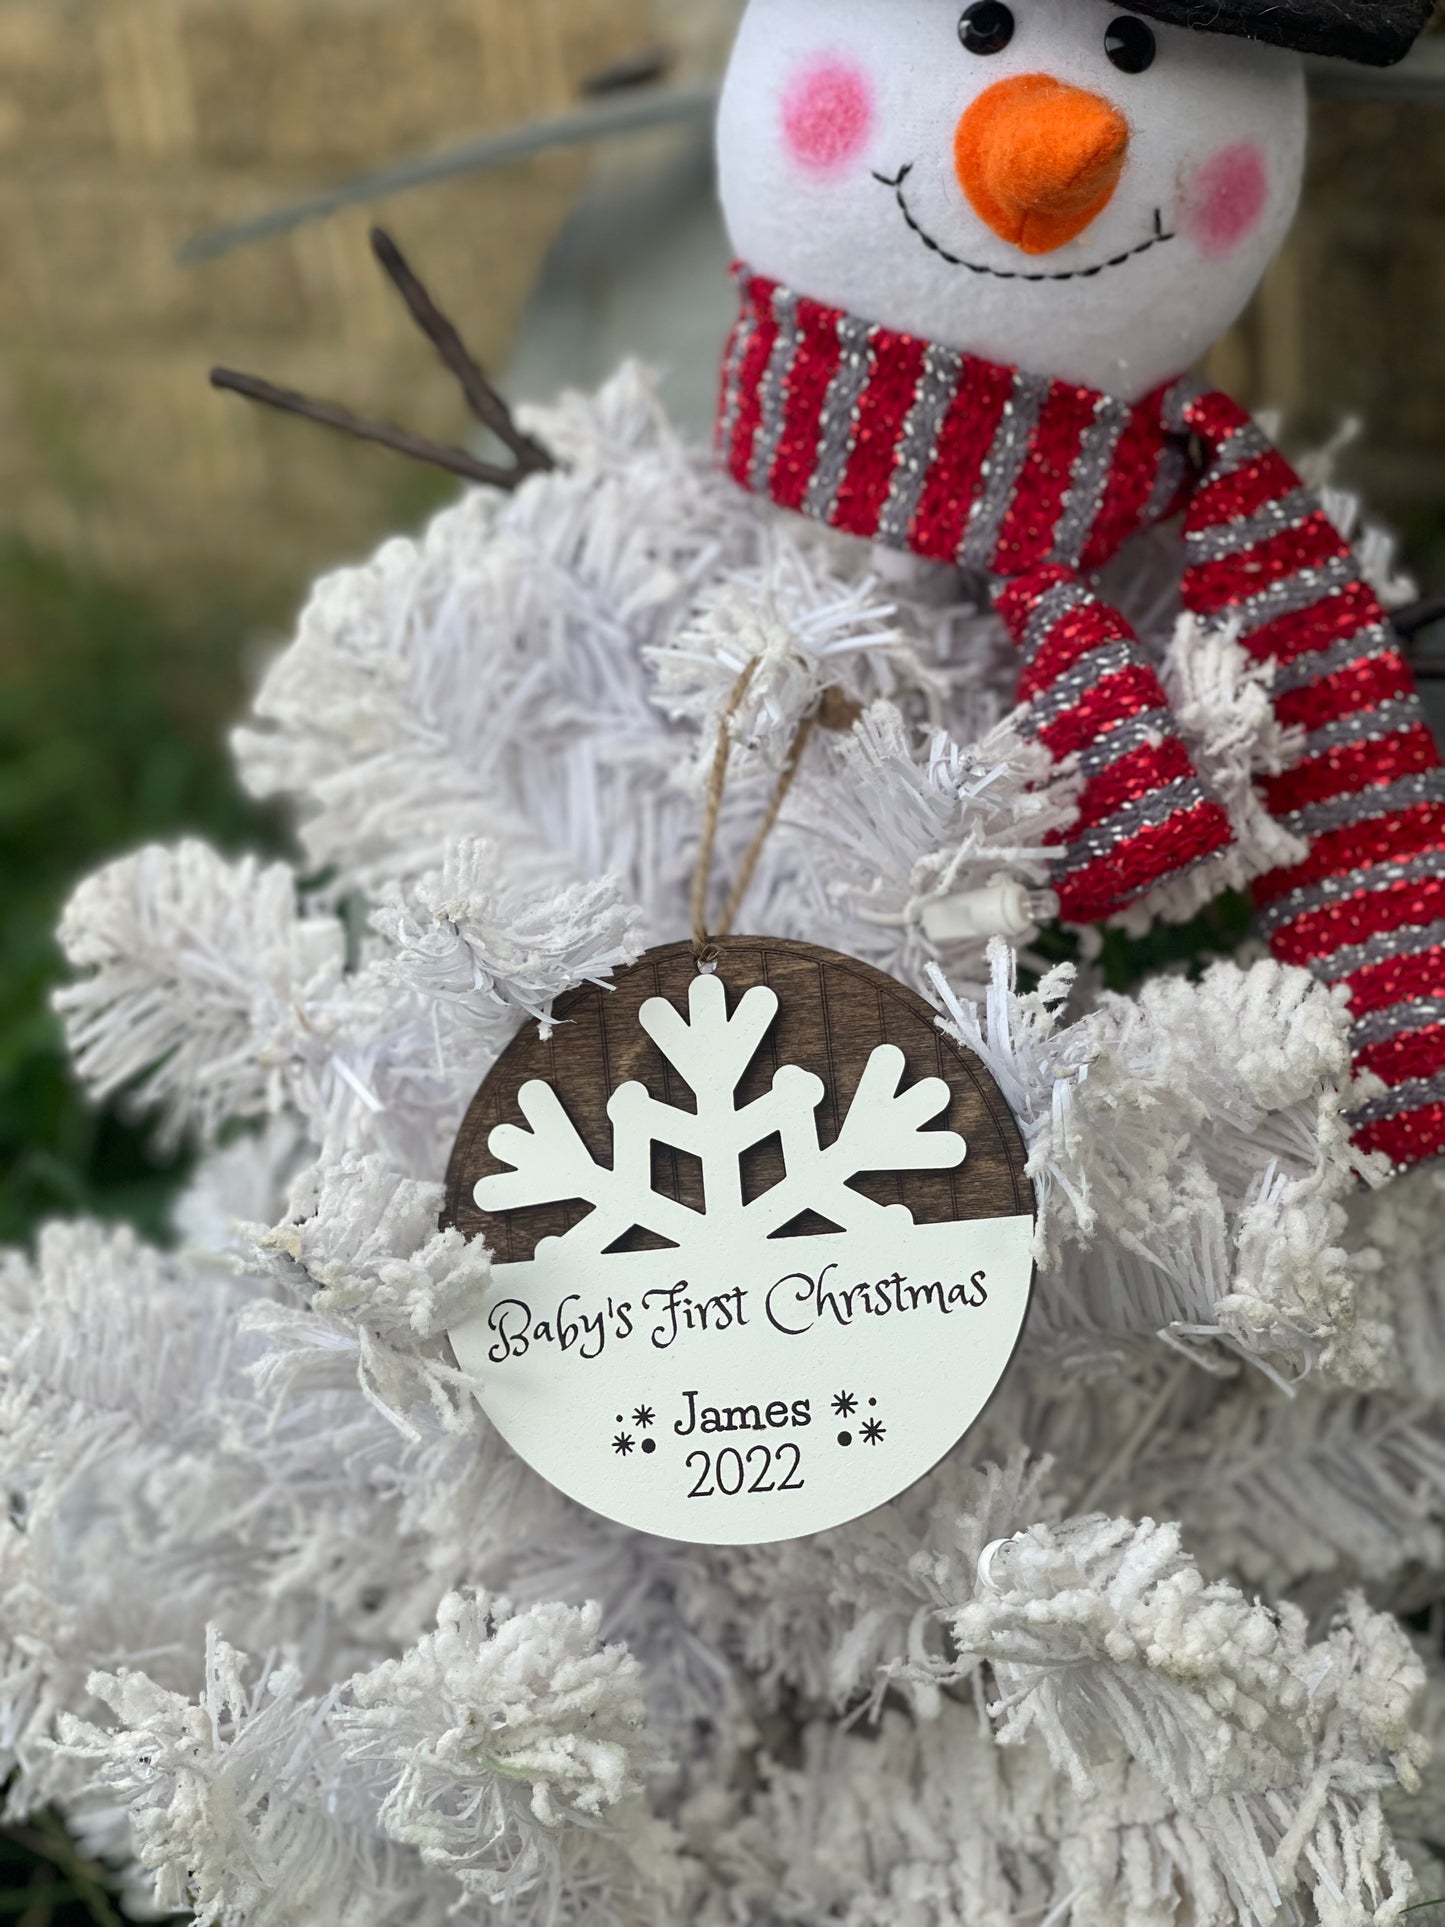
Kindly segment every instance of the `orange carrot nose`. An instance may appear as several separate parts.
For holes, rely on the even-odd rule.
[[[1076,237],[1105,209],[1116,191],[1127,154],[1130,127],[1121,113],[1108,100],[1038,72],[1010,77],[989,87],[974,101],[960,121],[955,136],[955,166],[960,185],[977,214],[995,233],[1029,255],[1049,253]]]

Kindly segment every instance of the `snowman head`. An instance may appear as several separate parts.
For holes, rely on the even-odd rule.
[[[735,251],[752,271],[867,320],[992,360],[1135,400],[1188,369],[1238,317],[1287,232],[1298,200],[1305,147],[1306,97],[1300,56],[1280,48],[1161,23],[1107,0],[750,0],[725,89],[719,135],[723,202]]]

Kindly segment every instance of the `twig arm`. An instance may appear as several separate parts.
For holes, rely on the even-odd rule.
[[[1421,653],[1420,644],[1425,631],[1445,620],[1445,596],[1435,596],[1391,612],[1391,621],[1396,631],[1406,641],[1408,658],[1417,681],[1439,681],[1445,678],[1445,659]]]
[[[378,263],[401,295],[413,319],[458,382],[474,416],[503,442],[515,457],[522,476],[554,469],[556,464],[548,450],[518,428],[511,409],[468,350],[456,328],[414,273],[398,245],[386,230],[376,226],[371,232],[371,244]]]
[[[437,305],[390,236],[379,227],[372,232],[372,247],[379,264],[404,298],[410,314],[459,383],[472,414],[501,440],[513,459],[510,466],[482,460],[459,447],[439,443],[384,422],[364,417],[341,405],[323,401],[224,366],[211,371],[212,386],[248,400],[381,447],[475,483],[513,493],[531,476],[556,470],[558,462],[544,446],[519,428],[510,408],[467,349],[454,325]]]
[[[358,415],[343,406],[322,401],[230,368],[216,367],[209,377],[214,388],[392,451],[479,484],[507,490],[515,489],[521,477],[516,471],[478,460],[463,449],[430,441],[393,426]]]

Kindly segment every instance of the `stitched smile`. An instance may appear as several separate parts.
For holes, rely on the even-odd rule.
[[[904,188],[915,164],[909,162],[894,178],[875,172],[874,177],[880,184],[893,190],[899,208],[908,226],[931,251],[950,264],[975,274],[1003,280],[1015,280],[1036,283],[1092,278],[1111,268],[1118,267],[1157,246],[1176,238],[1174,232],[1164,230],[1161,212],[1156,208],[1154,216],[1155,233],[1145,241],[1107,260],[1086,268],[1051,272],[1031,272],[1003,270],[962,258],[948,251],[921,226],[909,207]]]

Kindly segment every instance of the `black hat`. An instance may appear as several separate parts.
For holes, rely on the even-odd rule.
[[[1303,53],[1330,56],[1376,66],[1388,66],[1403,58],[1430,19],[1434,0],[1122,0],[1129,10],[1171,25],[1250,38]]]

